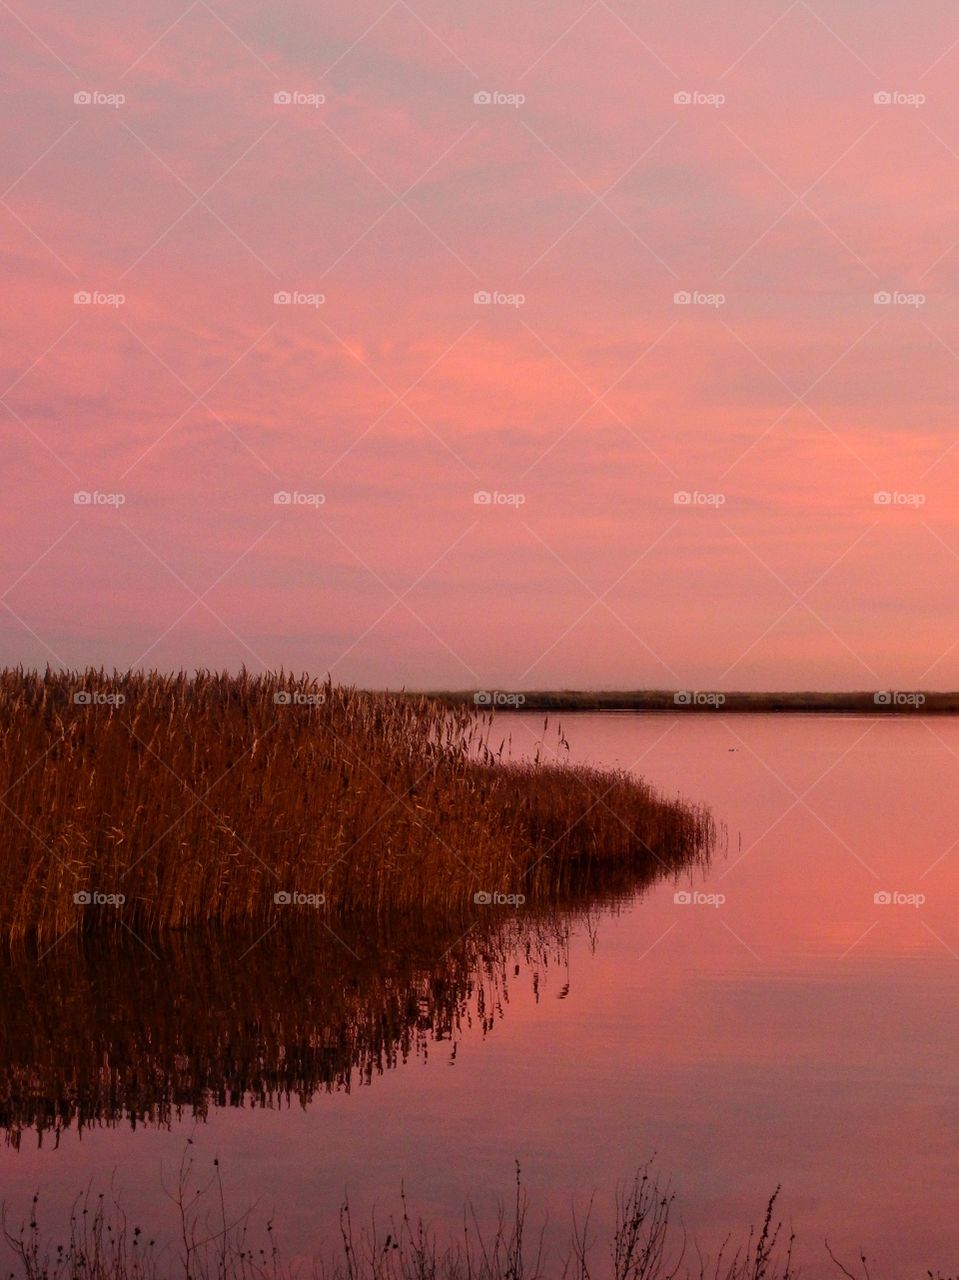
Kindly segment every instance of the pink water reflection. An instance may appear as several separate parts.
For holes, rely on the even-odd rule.
[[[728,826],[728,851],[692,889],[726,897],[721,906],[678,904],[667,882],[631,909],[601,920],[595,953],[584,933],[572,940],[568,970],[548,972],[537,1000],[526,973],[511,981],[504,1016],[485,1038],[475,1029],[462,1036],[453,1064],[448,1042],[351,1092],[316,1097],[304,1110],[217,1112],[192,1135],[200,1160],[219,1153],[233,1197],[277,1205],[281,1236],[290,1250],[303,1254],[334,1238],[334,1211],[346,1186],[359,1206],[393,1204],[403,1178],[415,1206],[455,1227],[468,1195],[483,1214],[510,1188],[514,1159],[520,1159],[536,1210],[550,1210],[553,1247],[563,1247],[571,1197],[582,1205],[597,1190],[596,1226],[603,1229],[614,1184],[654,1151],[679,1188],[686,1226],[707,1247],[754,1221],[777,1183],[811,1274],[824,1274],[822,1237],[850,1257],[861,1246],[882,1264],[873,1274],[895,1276],[953,1265],[959,1241],[952,1208],[959,1179],[959,1096],[955,1068],[959,933],[954,911],[959,871],[954,802],[959,723],[809,717],[608,715],[566,717],[573,758],[634,766],[664,790],[705,799]],[[171,1131],[103,1129],[65,1137],[59,1150],[2,1151],[0,1179],[7,1199],[23,1206],[37,1184],[53,1210],[91,1177],[107,1179],[115,1168],[133,1217],[154,1221],[160,1165],[173,1169],[191,1127],[176,1124]],[[532,747],[542,716],[511,718],[515,750]],[[881,892],[925,896],[922,906],[875,903]]]

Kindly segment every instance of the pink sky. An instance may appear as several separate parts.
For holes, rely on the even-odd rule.
[[[703,3],[440,3],[140,3],[1,0],[5,128],[1,143],[3,505],[0,509],[0,662],[28,664],[293,667],[371,686],[958,688],[959,483],[959,219],[959,16],[945,3]],[[273,304],[280,290],[325,295],[321,306]],[[125,295],[122,306],[74,304],[77,291]],[[479,290],[525,296],[522,306],[474,304]],[[276,491],[324,495],[324,504],[275,505]],[[273,103],[276,92],[325,95],[322,105]],[[479,91],[526,96],[521,105],[473,103]],[[674,303],[678,291],[725,297],[722,306]],[[123,496],[124,504],[75,504],[76,491]],[[475,504],[476,490],[522,496],[522,503]],[[125,96],[122,104],[73,102],[76,92]],[[674,102],[679,92],[725,97],[721,104]],[[723,501],[676,504],[674,494],[722,495]],[[877,291],[925,298],[877,306]],[[880,92],[926,99],[875,103]]]

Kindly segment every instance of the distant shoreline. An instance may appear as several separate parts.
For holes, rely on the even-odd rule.
[[[480,711],[634,711],[716,714],[743,713],[818,713],[886,715],[959,715],[959,692],[908,690],[825,692],[774,692],[682,690],[588,691],[517,691],[495,690],[428,691],[425,696],[450,705],[472,704]]]

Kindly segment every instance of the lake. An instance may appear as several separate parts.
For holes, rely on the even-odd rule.
[[[484,1219],[509,1195],[518,1159],[536,1223],[548,1211],[553,1254],[565,1246],[571,1202],[584,1208],[595,1191],[597,1231],[610,1222],[614,1188],[652,1154],[675,1185],[687,1231],[707,1249],[756,1222],[775,1187],[807,1271],[825,1275],[824,1236],[840,1256],[879,1258],[874,1278],[954,1268],[959,1254],[959,1081],[954,1053],[959,1032],[959,720],[692,713],[685,714],[585,713],[562,717],[571,760],[631,768],[666,793],[707,803],[728,834],[709,869],[557,913],[491,905],[466,938],[408,928],[389,936],[267,937],[129,947],[80,962],[60,950],[4,973],[0,1186],[10,1214],[19,1221],[39,1188],[43,1221],[57,1229],[77,1191],[114,1182],[132,1221],[153,1227],[171,1222],[160,1173],[170,1185],[189,1137],[198,1166],[219,1158],[231,1204],[272,1207],[286,1256],[305,1257],[336,1240],[336,1211],[346,1188],[358,1214],[393,1208],[403,1182],[413,1209],[455,1230],[470,1197]],[[493,741],[509,733],[514,756],[534,751],[544,717],[499,716]]]

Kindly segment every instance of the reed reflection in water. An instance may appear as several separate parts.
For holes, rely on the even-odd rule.
[[[0,1121],[7,1143],[19,1147],[27,1131],[55,1144],[67,1127],[120,1124],[165,1126],[190,1115],[202,1119],[213,1107],[304,1107],[320,1091],[351,1090],[413,1056],[425,1057],[438,1045],[455,1057],[458,1037],[468,1027],[487,1034],[506,1011],[512,982],[528,982],[536,993],[544,970],[565,964],[569,932],[642,893],[653,881],[680,873],[651,861],[640,871],[586,869],[563,901],[537,908],[479,907],[473,925],[430,924],[421,919],[337,922],[334,931],[318,916],[295,926],[278,925],[265,935],[176,933],[149,945],[72,937],[39,961],[20,961],[0,968]],[[705,860],[698,854],[686,870],[692,872]]]

